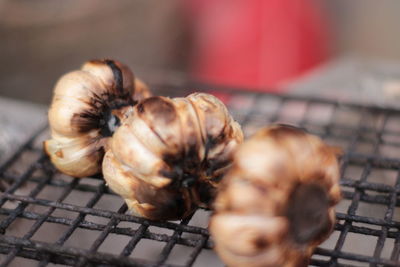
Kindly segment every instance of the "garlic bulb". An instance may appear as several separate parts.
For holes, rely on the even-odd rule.
[[[225,177],[215,202],[215,213],[210,220],[210,231],[215,243],[215,250],[227,265],[252,267],[257,266],[279,266],[292,267],[307,266],[309,259],[315,247],[328,237],[333,229],[335,218],[334,206],[340,200],[339,175],[339,169],[337,159],[338,150],[323,143],[321,139],[292,126],[276,125],[260,130],[252,137],[241,145],[235,153],[232,167]]]
[[[101,171],[101,164],[104,153],[104,147],[123,116],[124,110],[135,104],[139,100],[150,96],[148,88],[140,80],[135,79],[128,67],[119,62],[111,60],[94,60],[85,63],[80,70],[73,71],[62,76],[56,84],[52,102],[48,115],[51,131],[51,139],[44,142],[44,148],[54,165],[63,173],[77,177],[82,177],[95,174]]]
[[[133,108],[132,112],[117,130],[110,143],[110,148],[106,153],[103,163],[103,175],[110,188],[123,197],[132,212],[137,215],[156,220],[167,219],[176,219],[184,217],[191,213],[198,205],[208,207],[214,196],[216,188],[222,176],[230,165],[232,152],[243,139],[243,135],[239,124],[232,119],[223,103],[212,95],[201,93],[194,93],[185,98],[150,97],[140,102]]]

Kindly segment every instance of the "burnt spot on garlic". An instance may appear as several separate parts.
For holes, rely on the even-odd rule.
[[[113,80],[110,89],[99,93],[93,92],[89,102],[90,108],[74,114],[71,121],[72,126],[77,128],[78,131],[82,133],[95,129],[100,129],[100,134],[105,137],[110,137],[120,123],[120,119],[112,112],[115,110],[119,110],[125,107],[134,105],[138,102],[131,97],[135,89],[133,84],[125,90],[123,82],[123,74],[121,68],[112,60],[108,60],[100,61],[96,60],[89,63],[95,62],[96,65],[105,64],[112,70]]]
[[[135,104],[140,100],[150,96],[147,86],[134,77],[128,67],[117,61],[107,59],[105,60],[94,60],[86,62],[81,69],[66,74],[60,78],[55,87],[52,103],[48,113],[51,132],[51,139],[44,142],[44,148],[54,165],[63,173],[77,177],[83,177],[101,172],[101,162],[104,155],[104,148],[107,144],[109,139],[120,125]]]
[[[177,116],[176,111],[173,104],[169,101],[165,101],[163,97],[156,96],[143,100],[138,106],[138,115],[144,117],[144,116],[152,118],[151,122],[155,124],[160,123],[167,126],[175,120]]]
[[[328,211],[330,205],[328,199],[326,190],[318,184],[314,184],[300,184],[296,186],[289,198],[286,216],[290,222],[289,236],[295,243],[302,244],[306,244],[313,240],[317,239],[321,234],[325,236],[332,226]]]
[[[117,92],[124,94],[123,83],[123,78],[121,69],[117,66],[113,60],[106,59],[104,62],[106,64],[110,67],[113,73],[114,79],[114,86]]]
[[[310,257],[314,249],[327,238],[333,229],[335,218],[334,207],[340,199],[338,153],[337,148],[333,148],[326,144],[319,138],[293,126],[283,125],[275,125],[258,130],[256,134],[238,147],[234,154],[232,167],[224,177],[214,204],[215,210],[210,222],[210,232],[215,242],[215,250],[228,266],[279,266],[290,267],[307,266]]]
[[[139,102],[133,109],[128,118],[124,120],[113,136],[110,145],[103,162],[103,171],[104,177],[110,187],[124,198],[132,212],[144,217],[158,220],[183,218],[193,212],[195,208],[199,206],[208,207],[215,196],[216,189],[222,176],[230,166],[233,152],[243,139],[243,135],[239,124],[232,119],[223,103],[213,96],[208,94],[196,93],[184,98],[150,97]]]
[[[167,218],[171,216],[176,217],[182,217],[187,210],[185,206],[185,202],[183,197],[181,194],[177,194],[173,188],[166,188],[160,191],[158,188],[146,183],[139,183],[139,185],[132,187],[135,196],[138,203],[146,203],[151,206],[156,207],[162,206],[164,209],[142,209],[142,211],[145,215],[145,217],[153,219],[163,218]]]

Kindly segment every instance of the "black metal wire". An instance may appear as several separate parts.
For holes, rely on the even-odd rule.
[[[46,156],[34,144],[47,128],[43,127],[15,152],[0,168],[0,177],[10,185],[0,196],[0,230],[3,234],[0,238],[0,256],[1,266],[7,266],[19,258],[32,259],[41,267],[53,263],[72,266],[105,265],[138,266],[176,266],[170,263],[172,253],[178,245],[188,247],[190,251],[179,266],[203,266],[199,258],[203,251],[213,249],[213,243],[206,228],[197,226],[191,224],[194,219],[190,217],[180,222],[158,222],[136,217],[126,212],[128,207],[124,204],[116,211],[96,207],[103,196],[113,196],[100,177],[85,178],[98,183],[85,183],[85,179],[62,179],[50,164]],[[329,142],[340,142],[345,152],[341,161],[341,184],[344,199],[351,202],[346,212],[337,212],[337,222],[335,229],[337,240],[333,240],[331,247],[322,246],[316,250],[310,262],[311,266],[357,266],[361,264],[373,266],[399,266],[400,244],[400,224],[395,215],[400,211],[400,128],[388,128],[388,120],[400,117],[400,110],[339,103],[323,99],[294,96],[246,92],[220,88],[216,91],[208,90],[207,86],[197,84],[189,86],[199,88],[204,91],[222,93],[226,96],[226,104],[242,125],[245,131],[275,122],[292,122],[324,138]],[[352,238],[349,233],[362,237],[368,236],[375,237],[376,241],[370,253],[347,251],[346,243]],[[35,234],[48,223],[65,226],[55,242],[46,242],[35,239]],[[78,229],[98,234],[93,242],[86,247],[76,247],[67,244]],[[135,251],[140,249],[143,239],[162,244],[157,256],[145,259],[135,255]],[[111,235],[125,236],[129,238],[120,251],[111,253],[102,251],[101,248]],[[374,170],[389,170],[398,173],[393,184],[387,184],[382,180],[369,181]],[[38,156],[22,173],[14,173],[11,166],[20,166],[22,156],[30,153]],[[384,216],[380,218],[372,215],[359,213],[361,204],[365,206],[380,205],[381,209],[385,209]],[[157,93],[164,95],[179,96],[188,94],[189,90],[164,85]],[[64,202],[72,192],[91,195],[86,203],[72,204]],[[17,225],[20,219],[34,222],[21,236],[13,235],[13,224]],[[313,110],[316,106],[331,111],[324,121],[314,121]],[[39,194],[49,187],[61,190],[55,200],[41,198]],[[346,173],[350,167],[357,167],[363,170],[359,177]],[[395,156],[385,154],[381,146],[388,146],[399,151]],[[56,215],[56,211],[74,212],[76,216],[72,218]],[[363,151],[358,148],[361,143],[371,146],[370,152]],[[265,109],[265,104],[275,102],[276,109]],[[290,110],[290,103],[297,103],[302,109]],[[137,223],[137,228],[121,225],[121,223]],[[45,209],[41,212],[28,207],[36,205]],[[32,185],[29,192],[22,192],[28,182]],[[103,218],[103,222],[93,222],[89,217]],[[345,116],[350,113],[358,116],[358,121]],[[166,230],[166,232],[153,232],[152,227]],[[389,252],[385,251],[390,244]]]

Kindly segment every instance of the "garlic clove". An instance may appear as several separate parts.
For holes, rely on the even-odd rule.
[[[113,88],[114,83],[115,83],[114,79],[115,75],[113,72],[113,68],[110,68],[109,65],[112,64],[116,66],[121,72],[123,80],[123,87],[124,91],[131,92],[133,100],[138,101],[147,98],[151,96],[150,90],[144,82],[139,79],[135,77],[128,67],[120,62],[110,60],[106,60],[108,64],[104,64],[104,60],[94,60],[87,62],[82,66],[82,70],[86,71],[99,78],[103,82],[103,87],[108,88]],[[134,88],[134,90],[131,89]]]
[[[105,153],[102,165],[103,174],[107,183],[110,188],[114,188],[121,196],[121,197],[126,198],[133,197],[131,189],[133,187],[138,183],[137,179],[133,178],[129,175],[125,175],[124,169],[117,159],[116,161],[115,155],[110,151]],[[113,177],[116,179],[108,179],[105,177]]]
[[[123,91],[130,91],[133,87],[133,78],[134,80],[133,74],[128,67],[121,63],[116,61],[110,60],[92,60],[85,63],[84,64],[81,69],[91,74],[101,81],[104,88],[112,88],[116,90],[117,88],[115,85],[119,83],[119,78],[122,78],[122,83]],[[117,79],[115,79],[116,76],[121,76]],[[119,71],[121,73],[115,73]]]
[[[105,155],[103,163],[103,171],[104,177],[108,185],[125,199],[129,209],[133,214],[151,219],[166,219],[185,216],[188,210],[186,206],[190,204],[189,200],[183,195],[171,188],[159,188],[138,178],[131,172],[126,172],[126,166],[125,166],[119,162],[111,151],[108,151]]]
[[[226,108],[221,101],[214,97],[210,97],[208,94],[202,93],[193,93],[186,98],[190,101],[195,109],[200,123],[199,124],[201,127],[201,132],[204,140],[207,141],[207,138],[212,137],[217,138],[222,133],[225,126],[227,122],[227,112]]]
[[[93,75],[87,72],[80,70],[76,70],[63,75],[57,82],[54,88],[54,95],[60,98],[65,97],[69,97],[90,103],[91,98],[93,94],[99,95],[106,90],[99,79]]]
[[[182,139],[181,141],[184,146],[185,154],[187,155],[191,155],[195,158],[200,162],[204,160],[205,154],[205,148],[203,144],[204,142],[202,135],[202,130],[199,124],[196,112],[191,102],[186,98],[174,98],[174,104],[175,104],[180,121],[180,126],[182,129]]]
[[[177,110],[174,104],[171,99],[164,97],[152,97],[144,100],[140,102],[137,106],[136,110],[137,110],[136,114],[138,118],[142,119],[168,150],[172,153],[178,153],[181,146],[182,140],[182,132],[181,128],[179,115]]]
[[[97,143],[92,141],[90,137],[79,137],[77,138],[63,138],[51,139],[44,142],[44,149],[49,156],[54,165],[62,172],[73,177],[85,177],[100,172],[101,170],[99,163],[101,162],[103,152],[101,148]]]
[[[227,213],[215,216],[211,222],[210,229],[212,235],[217,243],[226,240],[230,240],[222,250],[217,246],[217,251],[226,264],[236,266],[267,266],[280,266],[282,263],[282,248],[281,250],[282,237],[286,235],[288,224],[287,219],[283,217],[267,218],[255,215],[250,215],[245,217],[232,213]],[[259,254],[267,249],[266,253]]]
[[[138,113],[136,108],[133,113],[129,118],[129,122],[128,120],[125,125],[124,123],[124,127],[126,127],[126,131],[130,131],[130,133],[136,137],[143,145],[145,147],[155,155],[158,157],[160,157],[164,151],[168,148],[164,142],[160,139],[156,132],[148,125],[146,121],[145,121],[137,115]],[[132,122],[134,119],[134,123]]]
[[[242,147],[234,156],[234,161],[238,168],[245,171],[243,178],[261,182],[262,183],[267,184],[272,187],[287,188],[284,190],[289,190],[290,185],[295,181],[295,164],[288,164],[288,161],[292,159],[291,155],[286,149],[282,149],[282,145],[271,138],[263,138],[268,135],[259,134],[262,130],[247,141],[245,146]],[[283,184],[281,181],[282,176],[288,181]]]
[[[166,184],[170,183],[170,179],[162,177],[159,173],[160,168],[168,168],[159,155],[155,154],[145,146],[143,144],[130,129],[129,124],[123,124],[116,132],[113,137],[111,143],[111,148],[116,158],[126,166],[128,166],[133,175],[139,178],[146,180],[154,186],[162,187]]]
[[[249,213],[255,213],[253,214],[261,213],[267,216],[273,216],[278,213],[286,206],[287,199],[288,197],[286,193],[271,186],[256,182],[249,182],[244,176],[240,175],[237,176],[231,175],[225,179],[224,177],[225,184],[229,183],[229,186],[223,188],[225,194],[219,194],[218,199],[214,204],[215,208],[218,210],[234,210],[238,212]],[[263,205],[259,205],[260,199],[263,199]],[[240,195],[242,197],[236,197]]]
[[[219,176],[218,169],[226,169],[232,159],[232,152],[243,140],[243,134],[240,125],[232,119],[223,103],[218,99],[207,94],[201,93],[194,93],[187,97],[194,107],[201,127],[201,132],[203,137],[206,156],[207,159],[209,172]]]

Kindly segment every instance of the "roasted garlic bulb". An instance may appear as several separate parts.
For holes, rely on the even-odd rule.
[[[85,63],[80,70],[73,71],[62,76],[56,84],[52,102],[48,115],[51,131],[51,139],[44,142],[44,148],[54,165],[63,173],[77,177],[82,177],[95,174],[101,170],[101,164],[104,154],[104,147],[109,138],[118,126],[125,110],[140,100],[150,96],[148,88],[140,80],[135,79],[128,67],[117,61],[109,60],[94,60]]]
[[[319,138],[292,126],[276,125],[260,130],[252,137],[241,145],[235,153],[232,168],[224,178],[214,205],[215,213],[210,220],[210,231],[215,243],[215,248],[218,254],[228,266],[244,266],[248,267],[263,266],[277,266],[292,267],[307,266],[310,257],[315,247],[329,236],[333,228],[335,221],[334,205],[340,200],[339,175],[339,170],[337,158],[338,149],[328,146]]]
[[[150,97],[138,103],[114,134],[103,162],[103,175],[110,188],[122,196],[133,213],[140,216],[155,220],[183,218],[188,215],[198,206],[208,206],[214,197],[216,188],[222,176],[230,165],[232,153],[239,143],[243,141],[243,136],[240,125],[232,119],[223,103],[212,95],[201,93],[194,93],[185,98]]]

